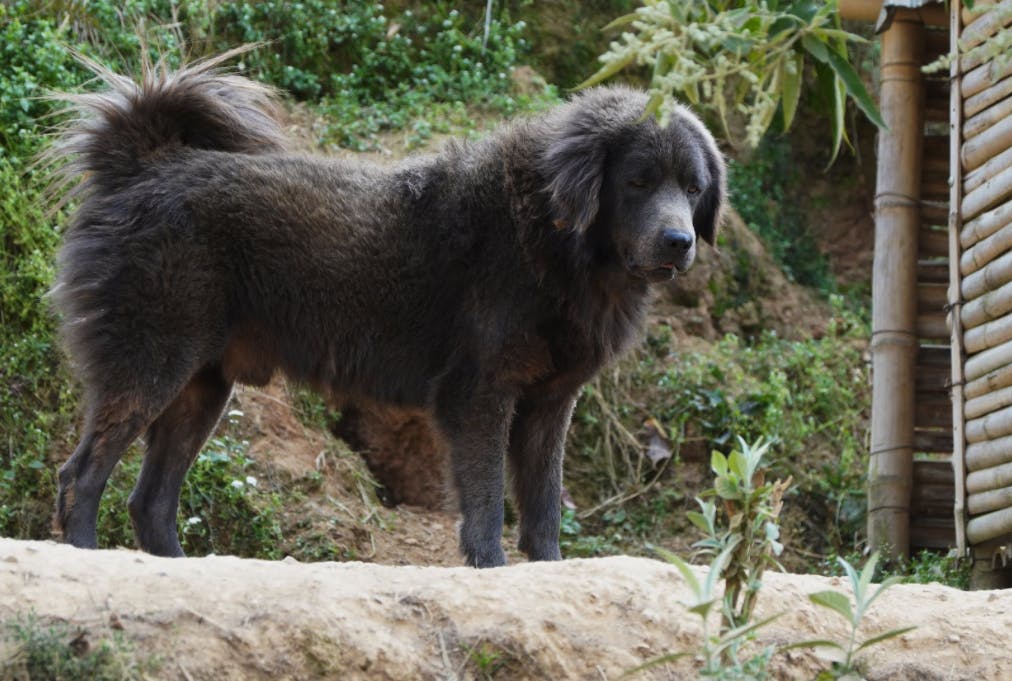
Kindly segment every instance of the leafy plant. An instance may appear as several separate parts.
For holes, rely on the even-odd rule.
[[[879,557],[879,553],[873,553],[859,574],[853,566],[842,557],[838,559],[850,582],[854,600],[842,593],[830,590],[809,594],[812,602],[841,616],[851,628],[848,639],[842,643],[830,640],[816,640],[803,642],[789,647],[808,647],[817,648],[823,656],[832,660],[832,666],[818,675],[817,681],[828,681],[832,679],[861,679],[859,653],[876,644],[901,635],[917,627],[908,627],[893,629],[858,642],[858,631],[872,603],[890,587],[902,581],[902,577],[896,576],[887,578],[876,588],[872,590],[872,581]]]
[[[847,136],[844,123],[845,104],[848,96],[875,125],[886,126],[848,56],[847,44],[864,40],[858,36],[840,29],[836,2],[819,3],[797,0],[644,0],[643,7],[612,22],[607,28],[624,29],[620,37],[600,59],[604,65],[582,85],[587,86],[600,82],[631,65],[651,68],[649,114],[657,113],[665,123],[677,108],[676,93],[720,121],[730,142],[755,147],[771,124],[778,109],[782,110],[784,130],[790,127],[799,102],[806,62],[814,66],[816,88],[828,104],[832,120],[833,159]]]
[[[138,659],[131,646],[120,636],[116,635],[89,640],[89,632],[70,628],[62,624],[43,624],[33,613],[8,619],[0,623],[0,679],[50,679],[62,681],[128,681],[146,679],[158,666],[154,659]]]
[[[778,615],[755,621],[753,615],[764,572],[768,567],[777,565],[776,557],[784,550],[779,541],[778,519],[784,494],[791,484],[790,480],[766,483],[762,460],[770,445],[760,439],[751,445],[738,437],[738,447],[728,456],[714,450],[711,459],[711,469],[715,476],[713,487],[704,491],[697,500],[702,512],[688,514],[691,522],[704,533],[704,538],[693,545],[699,555],[712,556],[706,579],[700,581],[686,562],[671,552],[657,548],[658,552],[678,569],[692,592],[693,600],[687,604],[688,610],[701,618],[703,633],[700,653],[703,663],[699,672],[702,677],[725,679],[765,679],[768,675],[766,670],[775,648],[770,646],[742,660],[742,647],[756,631],[775,619]],[[674,653],[651,661],[634,671],[682,657],[688,653]],[[720,623],[717,632],[712,631],[711,612],[720,612]],[[718,579],[723,581],[722,596],[717,593]]]

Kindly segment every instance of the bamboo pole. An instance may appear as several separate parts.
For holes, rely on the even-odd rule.
[[[1012,532],[1012,508],[1005,508],[997,511],[970,519],[966,525],[966,538],[972,544],[976,545]]]
[[[955,537],[959,555],[965,555],[968,549],[965,530],[966,516],[965,408],[964,331],[961,319],[962,304],[960,263],[961,259],[961,237],[963,222],[959,208],[963,197],[962,173],[960,169],[960,157],[962,146],[962,124],[963,98],[961,92],[961,79],[958,61],[961,21],[958,3],[954,3],[949,7],[950,71],[950,119],[949,142],[950,189],[948,226],[949,244],[949,302],[951,326],[950,340],[952,379],[951,387],[953,452],[950,461],[953,472],[954,487],[953,510]]]
[[[1012,166],[1003,170],[984,182],[981,186],[965,195],[962,205],[962,217],[967,220],[977,216],[984,211],[1012,197]],[[1012,144],[1012,136],[1010,136],[1010,144]]]
[[[967,500],[967,509],[970,514],[977,515],[995,510],[1012,506],[1012,487],[1004,487],[1002,488],[968,495]]]
[[[963,340],[964,350],[969,353],[978,353],[996,347],[1012,339],[1012,316],[1005,316],[964,332]]]
[[[1012,485],[1012,462],[1007,462],[999,465],[972,472],[967,475],[966,484],[967,492],[973,494],[1001,488]]]
[[[985,394],[989,391],[999,389],[1007,386],[1012,385],[1012,366],[1007,365],[986,374],[978,378],[967,381],[964,387],[964,395],[967,397],[976,397]]]
[[[1012,252],[1011,250],[979,270],[964,278],[961,284],[963,300],[969,300],[974,299],[1000,287],[1012,280]]]
[[[960,258],[960,270],[964,276],[973,273],[1012,247],[1012,204],[1006,203],[979,216],[967,224],[962,231],[960,239],[965,250]]]
[[[876,236],[873,271],[872,365],[873,379],[868,526],[871,548],[884,550],[893,556],[906,556],[909,550],[909,528],[913,462],[915,366],[917,353],[916,274],[920,210],[920,166],[922,154],[923,124],[920,107],[923,93],[922,64],[924,26],[915,11],[897,8],[891,25],[882,35],[880,107],[888,128],[880,132],[876,200]]]
[[[1004,408],[979,418],[968,420],[965,425],[965,438],[968,443],[974,443],[1012,435],[1012,409]]]
[[[961,91],[964,98],[969,98],[985,90],[1002,79],[1012,74],[1012,62],[996,62],[992,60],[980,65],[966,73],[962,78]]]
[[[1007,364],[1012,361],[1012,342],[1005,343],[978,353],[967,359],[964,365],[964,378],[971,381],[981,377]]]
[[[998,0],[975,0],[972,8],[961,2],[957,4],[962,5],[960,20],[963,24],[968,26],[981,17],[985,12],[989,11]]]
[[[972,419],[980,417],[1002,408],[1012,406],[1012,387],[1006,387],[999,390],[986,393],[976,398],[968,399],[965,403],[964,410],[965,418]]]
[[[967,141],[963,145],[961,156],[963,170],[971,170],[981,165],[989,159],[1008,148],[1012,143],[1012,118],[1006,118],[999,121],[972,139]]]
[[[1012,98],[1006,98],[976,114],[971,117],[967,118],[963,126],[963,133],[964,139],[970,139],[980,134],[1007,117],[1012,113]]]
[[[1012,284],[1008,284],[963,304],[960,317],[964,328],[971,329],[998,318],[1012,311]]]
[[[966,470],[971,471],[980,471],[1004,464],[1012,462],[1012,437],[1004,437],[967,445],[965,458]]]
[[[1012,78],[1005,78],[998,81],[991,86],[976,94],[966,99],[963,104],[963,113],[967,116],[972,116],[977,114],[1005,98],[1012,93]]]
[[[972,191],[983,185],[989,179],[1002,171],[1012,167],[1012,147],[1010,147],[972,171],[966,174],[963,180],[963,188],[964,192]]]

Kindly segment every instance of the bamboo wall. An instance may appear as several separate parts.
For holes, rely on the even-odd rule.
[[[958,318],[953,320],[954,329],[960,327],[963,361],[960,372],[954,372],[954,384],[963,384],[954,397],[957,433],[962,430],[965,472],[957,470],[957,510],[965,521],[965,542],[979,558],[987,558],[995,546],[1012,540],[1012,57],[986,59],[969,55],[955,60],[952,75],[959,93],[958,106],[953,109],[953,124],[959,136],[952,194],[953,204],[959,206],[952,223],[953,233],[953,282],[958,288]],[[953,23],[959,28],[962,53],[993,38],[1002,27],[1012,24],[1012,0],[988,3],[978,0],[976,14],[953,7]]]

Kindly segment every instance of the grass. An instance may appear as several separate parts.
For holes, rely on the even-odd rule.
[[[147,679],[159,668],[158,660],[139,655],[121,633],[113,630],[99,634],[54,621],[44,621],[29,612],[0,622],[0,681],[46,680],[51,681],[129,681]]]

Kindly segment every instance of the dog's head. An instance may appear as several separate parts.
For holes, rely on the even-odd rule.
[[[587,234],[634,276],[651,281],[664,281],[693,264],[698,238],[713,245],[726,192],[724,162],[713,138],[700,121],[686,109],[678,107],[667,127],[661,128],[654,117],[643,117],[647,99],[644,93],[621,87],[591,89],[561,109],[551,123],[551,138],[541,158],[541,167],[547,179],[555,225]]]

